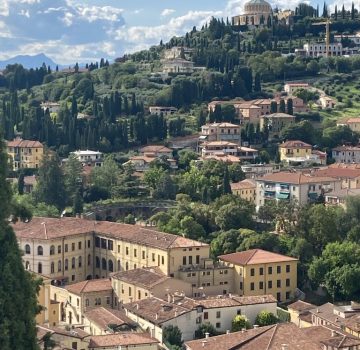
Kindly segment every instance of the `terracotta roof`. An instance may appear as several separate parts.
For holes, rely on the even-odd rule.
[[[344,123],[349,124],[356,123],[360,123],[360,117],[356,118],[349,118],[344,121]]]
[[[37,326],[38,332],[38,333],[42,334],[46,332],[45,334],[49,332],[53,334],[57,334],[70,337],[76,338],[83,339],[91,335],[80,328],[76,328],[69,330],[64,329],[59,327],[41,326]]]
[[[37,181],[35,175],[31,176],[26,176],[24,177],[24,181],[25,185],[35,185]]]
[[[267,115],[264,115],[260,117],[263,118],[282,118],[293,119],[293,121],[296,117],[292,115],[286,113],[282,113],[278,112],[280,113],[275,113]]]
[[[360,146],[347,146],[343,145],[345,146],[339,146],[335,148],[333,148],[333,151],[360,151]]]
[[[318,177],[323,177],[342,178],[356,178],[360,176],[360,169],[342,168],[328,168],[326,169],[321,169],[313,172],[311,176]]]
[[[307,184],[329,182],[340,181],[333,177],[304,175],[304,174],[297,172],[278,172],[276,173],[267,174],[262,177],[258,178],[257,181],[266,182],[273,182],[278,183],[278,182],[290,184]]]
[[[54,239],[87,233],[95,233],[121,240],[159,248],[164,250],[172,248],[199,247],[208,247],[207,244],[172,234],[164,233],[155,230],[142,227],[138,225],[131,225],[102,221],[94,221],[77,218],[66,217],[62,218],[48,218],[34,217],[29,223],[19,222],[12,225],[17,237],[28,239],[38,239],[43,240]]]
[[[144,147],[140,149],[140,152],[143,153],[167,153],[172,152],[172,150],[164,146],[153,145],[149,145],[149,146]]]
[[[203,127],[227,127],[240,128],[241,126],[236,124],[225,122],[221,122],[223,123],[209,123],[202,126]]]
[[[86,312],[85,313],[85,317],[89,320],[96,324],[103,329],[107,329],[108,325],[125,326],[123,325],[136,326],[136,323],[127,317],[123,311],[111,309],[107,309],[103,307],[98,307]]]
[[[106,335],[96,336],[92,336],[90,339],[89,349],[108,347],[129,346],[133,345],[152,344],[156,344],[160,342],[156,339],[152,338],[148,333],[139,333],[133,332],[131,333],[123,333]]]
[[[237,183],[231,183],[231,189],[234,190],[251,189],[255,189],[256,187],[256,183],[254,180],[250,179],[246,179],[246,180],[241,181]]]
[[[232,146],[236,147],[239,145],[237,144],[232,142],[224,141],[213,141],[205,143],[205,146],[224,146],[222,147],[228,146]]]
[[[288,305],[288,309],[291,309],[300,312],[300,313],[306,311],[316,308],[316,306],[312,304],[300,300]]]
[[[335,168],[337,169],[341,168],[354,169],[360,169],[360,164],[354,163],[349,163],[351,164],[345,163],[336,163],[329,165],[328,169],[329,168]]]
[[[301,141],[297,140],[291,140],[293,141],[288,141],[281,144],[280,145],[279,147],[282,148],[299,148],[312,149],[312,147],[311,145]]]
[[[247,251],[232,253],[233,254],[222,255],[218,257],[221,260],[229,262],[238,265],[253,265],[258,264],[271,263],[297,261],[298,259],[283,255],[267,251],[260,249],[247,250]]]
[[[7,147],[13,147],[30,148],[43,148],[43,146],[39,141],[25,140],[24,140],[20,138],[17,138],[12,141],[8,141],[7,143]]]
[[[104,291],[112,291],[111,279],[95,279],[93,280],[88,280],[69,285],[64,287],[67,290],[71,293],[77,294],[79,295],[83,293],[101,292]]]
[[[213,160],[225,162],[230,163],[239,163],[242,161],[237,157],[232,155],[221,153],[217,153],[215,154],[209,155],[202,157],[205,160]]]
[[[126,271],[123,271],[112,274],[112,278],[117,280],[121,280],[121,281],[150,289],[159,284],[171,278],[167,276],[157,267],[152,267],[148,268],[139,268]]]

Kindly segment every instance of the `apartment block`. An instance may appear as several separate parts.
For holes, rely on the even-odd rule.
[[[244,296],[254,296],[264,294],[271,294],[280,302],[288,301],[295,298],[295,291],[297,288],[297,267],[298,259],[258,249],[248,250],[249,251],[240,252],[219,256],[219,260],[228,266],[234,268],[234,293]]]
[[[210,141],[227,141],[236,143],[241,144],[241,129],[240,125],[229,123],[215,123],[203,125],[201,128],[201,133],[199,138],[199,142]]]

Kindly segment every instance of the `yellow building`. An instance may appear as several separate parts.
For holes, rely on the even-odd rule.
[[[294,294],[297,287],[297,259],[290,257],[258,249],[251,250],[219,256],[219,260],[226,265],[234,268],[234,292],[240,295],[249,296],[267,294],[272,294],[280,302],[288,301],[294,298]]]
[[[310,312],[310,310],[316,309],[316,306],[312,304],[299,300],[287,306],[290,316],[290,321],[295,324],[300,328],[312,327],[312,316]]]
[[[283,143],[279,145],[280,159],[282,161],[286,161],[290,158],[306,158],[311,156],[312,152],[312,146],[304,142],[296,140],[297,141],[288,141]]]
[[[352,131],[356,132],[360,132],[360,117],[355,117],[357,118],[346,118],[341,120],[337,122],[337,126],[348,126]]]
[[[12,163],[13,169],[15,171],[22,168],[38,168],[43,157],[44,147],[39,141],[23,140],[21,138],[17,138],[12,141],[7,141],[7,152],[10,159]]]
[[[170,277],[166,275],[157,267],[152,267],[150,268],[140,268],[127,271],[123,271],[115,273],[111,276],[112,284],[114,291],[114,298],[117,298],[118,303],[127,303],[143,299],[151,296],[155,296],[161,298],[165,298],[168,293],[182,292],[187,296],[193,296],[193,290],[192,285],[184,280],[176,279]]]
[[[241,198],[245,200],[250,202],[255,203],[256,199],[256,183],[254,180],[250,179],[246,179],[237,183],[232,183],[231,186],[231,190],[233,194],[237,195]]]

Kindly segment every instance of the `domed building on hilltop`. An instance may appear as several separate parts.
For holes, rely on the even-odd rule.
[[[241,25],[258,26],[267,25],[269,18],[272,19],[273,12],[270,4],[264,0],[251,0],[244,4],[244,13],[238,16],[233,17],[232,20],[233,25]]]

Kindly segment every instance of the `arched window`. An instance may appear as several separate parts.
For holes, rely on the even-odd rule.
[[[110,260],[108,262],[108,269],[111,273],[112,272],[114,271],[113,266],[113,262],[114,261]]]
[[[65,271],[69,270],[68,269],[68,259],[65,259],[64,266]]]
[[[50,255],[54,255],[55,253],[55,247],[53,244],[50,248]]]
[[[72,269],[76,268],[75,267],[75,263],[76,265],[75,261],[75,257],[73,257],[72,260]]]
[[[78,266],[81,267],[82,267],[82,259],[81,255],[78,259]]]
[[[41,275],[42,271],[42,263],[38,263],[38,273],[40,273]]]
[[[105,270],[107,269],[107,263],[105,258],[102,258],[102,269]]]
[[[117,262],[117,271],[121,271],[121,262],[119,259]]]
[[[29,261],[26,261],[25,265],[25,269],[28,270],[30,270],[30,265]]]
[[[29,244],[26,244],[25,247],[25,254],[31,254],[31,249]]]
[[[100,268],[100,258],[96,256],[96,268]]]
[[[61,264],[62,266],[60,259],[58,262],[58,272],[62,271],[61,270]]]
[[[88,266],[91,265],[91,256],[89,253],[88,258],[88,263],[87,261]]]
[[[55,265],[53,261],[51,264],[51,273],[53,274],[55,270]]]
[[[37,254],[39,255],[43,255],[43,247],[42,246],[38,246],[37,250]]]

